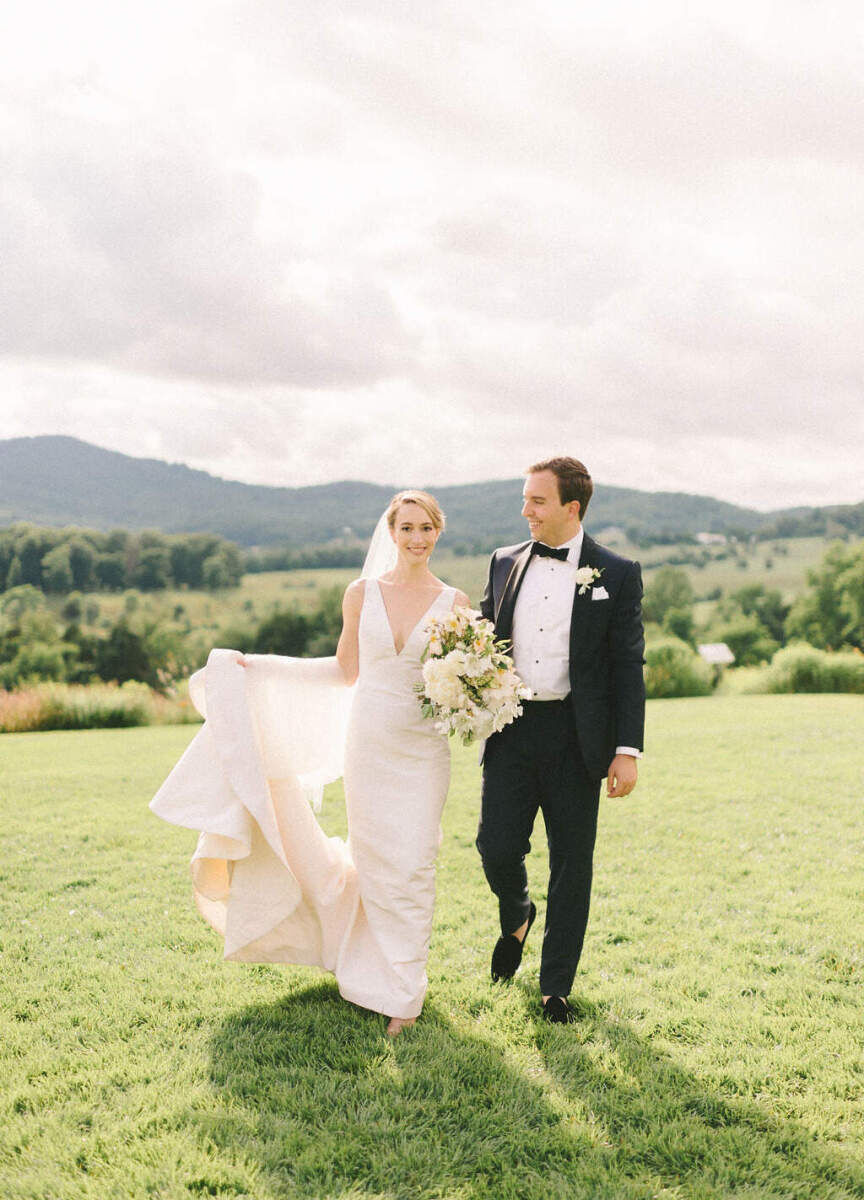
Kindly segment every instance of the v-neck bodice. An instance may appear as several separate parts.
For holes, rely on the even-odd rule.
[[[396,640],[387,610],[383,592],[380,582],[377,578],[373,581],[377,587],[385,622],[388,628],[394,653],[398,657],[402,655],[416,632],[423,629],[427,621],[432,615],[432,610],[436,605],[443,593],[449,590],[446,585],[440,589],[432,601],[421,614],[410,630],[401,649],[397,649]]]
[[[359,627],[359,670],[358,687],[364,691],[370,690],[403,695],[419,714],[419,705],[412,686],[420,679],[421,665],[420,658],[425,642],[425,627],[430,618],[443,616],[452,608],[456,589],[445,585],[415,624],[401,649],[397,651],[380,584],[377,579],[367,579]]]

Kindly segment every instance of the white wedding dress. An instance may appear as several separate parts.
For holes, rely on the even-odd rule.
[[[359,676],[356,688],[346,689],[336,660],[249,655],[241,666],[234,651],[213,650],[206,667],[190,680],[190,693],[206,722],[151,803],[152,810],[169,822],[200,831],[192,866],[197,909],[225,937],[225,957],[237,961],[291,962],[317,966],[334,973],[343,998],[391,1017],[415,1018],[422,1010],[435,895],[434,877],[441,816],[449,785],[450,757],[448,742],[422,714],[414,686],[421,678],[422,629],[429,618],[444,615],[454,605],[455,589],[444,587],[397,654],[378,580],[366,579],[359,629]],[[344,773],[349,840],[325,837],[308,802],[324,784]]]

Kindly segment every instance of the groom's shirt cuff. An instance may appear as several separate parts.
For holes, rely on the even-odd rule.
[[[623,754],[632,756],[638,759],[643,756],[642,751],[632,747],[626,746],[616,746],[616,754]]]

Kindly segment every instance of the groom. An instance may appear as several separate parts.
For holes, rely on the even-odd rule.
[[[585,533],[581,525],[594,487],[584,464],[566,456],[535,463],[526,474],[522,515],[527,517],[532,541],[494,551],[481,608],[483,616],[495,622],[497,637],[511,640],[516,670],[534,697],[523,702],[523,715],[487,741],[484,754],[482,803],[477,845],[489,885],[498,899],[502,934],[492,954],[492,979],[510,979],[515,973],[537,909],[529,898],[525,861],[538,808],[542,810],[549,849],[550,875],[540,975],[544,1019],[567,1024],[575,1018],[568,1002],[588,919],[600,784],[605,776],[608,797],[625,797],[635,788],[644,727],[642,589],[639,565],[604,549]]]

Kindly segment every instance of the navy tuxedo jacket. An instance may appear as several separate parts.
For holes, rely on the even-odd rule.
[[[592,566],[602,571],[594,586],[605,588],[609,598],[592,600],[591,586],[582,595],[575,589],[570,628],[570,697],[573,719],[582,755],[589,773],[598,779],[606,775],[617,745],[643,749],[645,701],[644,664],[644,635],[641,611],[642,584],[639,564],[624,558],[599,545],[585,533],[578,566]],[[481,605],[482,615],[495,623],[497,637],[510,640],[516,599],[531,556],[532,541],[496,550],[491,558],[489,576]]]

